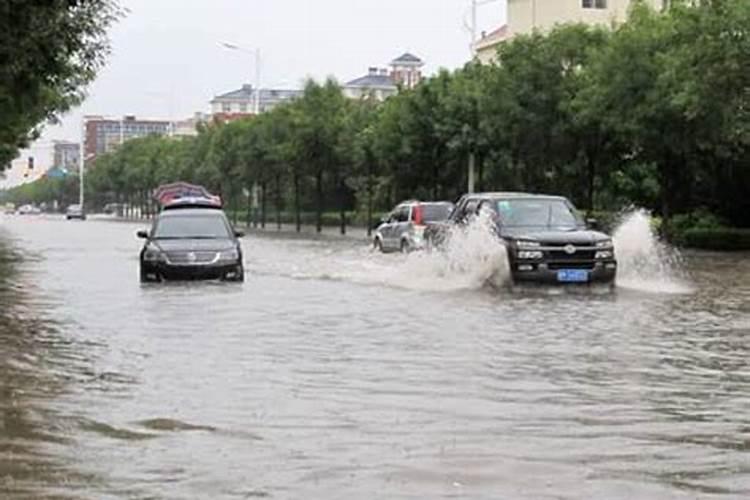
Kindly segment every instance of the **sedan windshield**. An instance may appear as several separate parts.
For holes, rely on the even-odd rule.
[[[562,200],[554,199],[518,199],[516,200],[502,200],[497,202],[497,210],[499,221],[503,226],[511,227],[575,228],[582,224],[569,204]]]
[[[230,237],[229,229],[223,217],[217,214],[208,214],[204,215],[176,216],[162,217],[156,225],[153,238],[157,239],[222,239]]]

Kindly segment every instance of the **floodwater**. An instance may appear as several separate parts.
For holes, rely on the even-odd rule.
[[[556,289],[514,290],[486,285],[503,279],[502,257],[481,232],[468,235],[446,255],[374,255],[364,241],[250,236],[244,239],[248,277],[244,285],[205,283],[140,286],[137,273],[136,225],[93,220],[81,223],[45,218],[6,217],[0,220],[0,498],[18,499],[477,498],[624,498],[750,498],[750,260],[747,254],[688,253],[680,257],[647,237],[643,219],[636,216],[616,236],[624,273],[616,290],[567,292]]]

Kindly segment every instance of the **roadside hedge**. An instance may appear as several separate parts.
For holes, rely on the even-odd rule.
[[[750,229],[724,228],[713,228],[709,229],[693,228],[687,230],[678,237],[685,247],[709,250],[732,251],[742,251],[750,250]]]

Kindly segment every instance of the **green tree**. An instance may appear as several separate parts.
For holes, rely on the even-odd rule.
[[[46,121],[52,121],[83,99],[83,90],[93,79],[102,66],[109,49],[106,31],[122,13],[114,0],[0,0],[0,118],[0,171],[17,155],[17,151],[38,136],[40,124]]]

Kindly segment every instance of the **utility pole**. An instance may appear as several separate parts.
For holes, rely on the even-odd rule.
[[[476,56],[477,29],[477,18],[478,0],[472,0],[471,13],[471,49],[472,57]]]
[[[472,57],[476,58],[477,28],[477,18],[478,0],[472,0],[471,13],[471,49]],[[475,190],[475,156],[473,150],[469,154],[468,162],[467,183],[467,190],[469,194],[473,194]]]
[[[256,82],[255,115],[260,115],[261,86],[261,73],[260,58],[261,60],[260,48],[255,48],[255,64]]]
[[[252,51],[236,44],[225,42],[220,42],[221,46],[227,49],[237,51],[248,53],[254,53],[255,63],[255,86],[254,112],[256,115],[260,113],[261,75],[261,52],[259,47]]]

